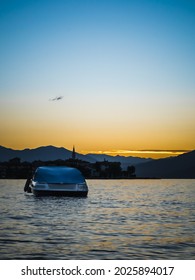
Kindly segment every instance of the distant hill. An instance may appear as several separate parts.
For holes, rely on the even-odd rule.
[[[155,160],[135,157],[113,156],[102,154],[89,154],[85,155],[76,153],[76,158],[93,163],[97,161],[102,161],[106,160],[112,162],[121,162],[121,167],[126,171],[127,166],[134,165],[136,168],[136,173],[137,177],[146,177],[169,178],[195,178],[195,151],[191,151],[191,152],[183,154],[179,156]],[[21,161],[26,161],[31,162],[37,160],[45,161],[61,159],[64,160],[68,159],[72,157],[72,151],[66,149],[62,147],[60,148],[52,146],[48,146],[40,147],[33,149],[15,150],[7,148],[0,146],[0,162],[8,161],[13,158],[17,157],[21,159]]]
[[[64,160],[68,159],[72,157],[72,151],[66,149],[62,147],[60,148],[52,146],[46,146],[40,147],[33,149],[15,150],[1,146],[0,147],[0,162],[8,161],[13,158],[17,157],[21,159],[21,161],[25,161],[30,162],[37,160],[47,161],[60,159]],[[76,152],[76,157],[79,159],[93,163],[97,161],[102,161],[106,160],[112,162],[116,162],[114,161],[121,162],[122,169],[126,169],[128,165],[135,165],[140,163],[147,162],[152,159],[148,159],[133,157],[116,156],[112,156],[101,154],[89,154],[85,155],[77,153]]]
[[[40,147],[33,149],[15,150],[7,148],[0,146],[0,162],[7,161],[15,157],[18,157],[23,161],[31,162],[36,160],[40,160],[45,161],[61,159],[64,160],[71,158],[73,152],[64,148],[60,148],[52,146],[46,146]],[[94,161],[91,158],[78,153],[76,153],[77,158],[87,161]]]
[[[167,158],[155,160],[146,163],[140,164],[139,163],[136,167],[136,173],[137,177],[148,177],[169,178],[195,178],[195,151],[193,151],[174,157]]]
[[[152,161],[152,159],[150,158],[146,159],[146,158],[133,157],[131,156],[127,157],[116,155],[118,156],[112,156],[104,154],[87,154],[88,157],[95,159],[95,161],[102,161],[106,160],[110,162],[121,162],[121,166],[124,170],[129,166],[147,162]]]

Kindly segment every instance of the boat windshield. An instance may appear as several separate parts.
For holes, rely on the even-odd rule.
[[[45,183],[71,183],[75,184],[77,183],[81,183],[85,182],[85,180],[83,176],[79,170],[75,168],[63,167],[39,167],[36,171],[34,177],[34,181]]]

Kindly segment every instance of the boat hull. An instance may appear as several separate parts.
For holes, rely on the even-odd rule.
[[[69,196],[86,197],[88,193],[88,187],[86,182],[83,176],[79,170],[75,168],[63,167],[49,167],[39,167],[37,168],[33,177],[30,181],[26,182],[25,186],[24,191],[31,191],[34,195],[39,196],[46,196],[50,195],[55,196]]]
[[[48,190],[38,190],[32,189],[33,194],[36,196],[59,196],[76,197],[87,197],[88,193],[88,191],[63,191],[59,190],[54,191]]]

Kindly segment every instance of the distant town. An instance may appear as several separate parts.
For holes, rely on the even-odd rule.
[[[74,147],[73,146],[72,157],[65,160],[60,159],[51,161],[44,161],[38,160],[31,162],[23,161],[18,157],[8,160],[10,161],[0,162],[0,179],[26,179],[33,176],[34,171],[40,166],[63,166],[74,167],[80,170],[86,179],[125,179],[136,178],[135,169],[135,165],[128,166],[126,170],[122,170],[120,162],[110,162],[106,160],[102,161],[98,161],[94,163],[91,163],[77,158]]]
[[[101,154],[89,154],[85,155],[75,152],[75,148],[74,145],[72,151],[62,147],[60,148],[52,146],[46,146],[33,149],[15,150],[1,146],[0,147],[0,179],[24,179],[32,175],[38,166],[64,166],[75,167],[82,172],[86,179],[123,179],[164,178],[195,179],[195,150],[183,154],[178,156],[159,159],[143,158],[136,157],[112,156]]]

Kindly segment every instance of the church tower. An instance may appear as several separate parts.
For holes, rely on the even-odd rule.
[[[72,159],[75,160],[76,159],[76,155],[75,148],[73,145],[72,155]]]

